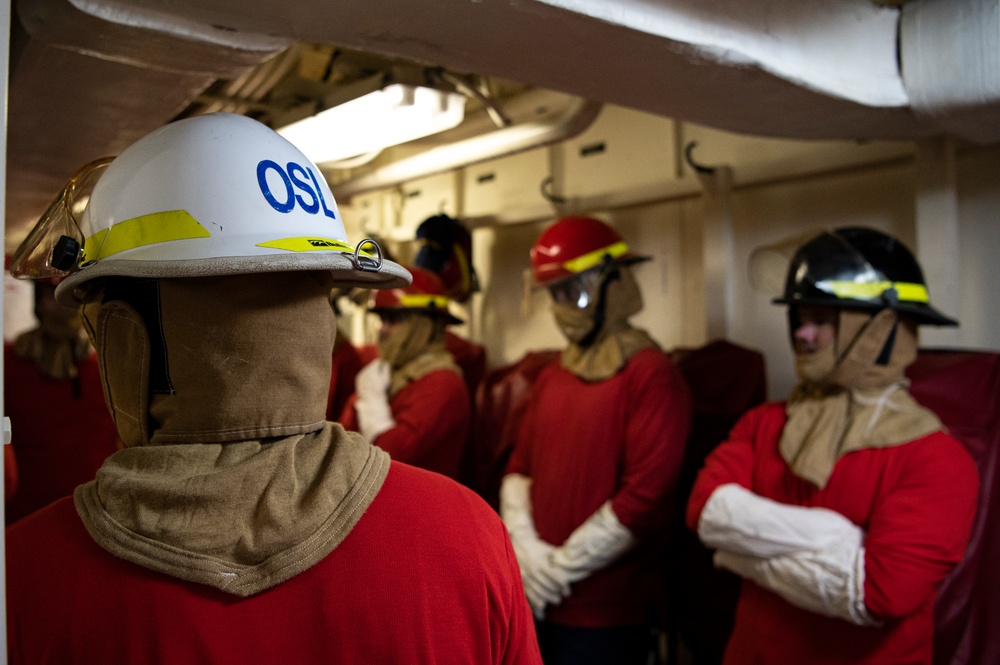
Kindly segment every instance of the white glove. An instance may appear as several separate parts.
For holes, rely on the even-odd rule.
[[[520,474],[508,474],[503,479],[500,490],[500,515],[508,530],[519,565],[525,592],[535,618],[543,619],[546,605],[559,604],[569,593],[569,583],[560,583],[554,573],[551,555],[555,548],[538,537],[531,512],[530,491],[532,479]]]
[[[388,390],[391,378],[391,369],[388,362],[377,358],[364,367],[356,376],[355,387],[357,397],[355,405],[360,433],[368,440],[373,442],[380,435],[396,426],[388,399]]]
[[[875,626],[880,624],[869,614],[864,601],[864,562],[863,531],[855,526],[849,535],[821,549],[799,552],[766,558],[748,556],[724,550],[717,551],[714,556],[715,565],[729,570],[774,592],[795,606],[827,616],[842,619],[861,626]]]
[[[607,501],[583,523],[577,527],[563,545],[556,549],[551,558],[559,576],[557,580],[563,587],[587,577],[595,571],[605,567],[617,559],[635,544],[636,540],[630,531],[618,519],[611,507],[611,502]]]
[[[568,584],[563,587],[551,572],[551,554],[555,547],[539,539],[516,542],[512,540],[512,544],[519,563],[525,593],[534,616],[539,620],[544,619],[545,610],[548,605],[558,605],[569,593]]]
[[[843,515],[829,509],[794,506],[780,503],[760,496],[736,484],[726,484],[717,488],[706,503],[698,522],[698,534],[703,543],[711,548],[758,557],[765,557],[826,549],[845,539],[852,539],[858,528]]]

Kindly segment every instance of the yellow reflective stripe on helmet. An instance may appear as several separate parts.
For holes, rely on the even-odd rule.
[[[889,289],[895,287],[900,301],[925,303],[929,302],[928,292],[925,286],[921,284],[885,281],[861,283],[846,281],[829,280],[816,284],[821,288],[825,287],[839,298],[876,299]]]
[[[280,239],[256,244],[255,246],[297,252],[332,250],[353,253],[355,248],[347,243],[336,239],[313,237],[297,237]],[[367,255],[370,253],[362,249],[361,254]]]
[[[82,263],[103,259],[128,250],[169,241],[211,237],[211,233],[206,229],[185,210],[174,210],[145,215],[120,222],[85,239]]]
[[[449,300],[447,296],[426,294],[407,294],[400,297],[400,303],[403,308],[415,308],[419,309],[431,306],[440,309],[448,309]]]
[[[624,241],[620,241],[613,244],[588,253],[567,261],[563,263],[563,267],[573,273],[579,273],[598,265],[603,259],[605,255],[609,255],[613,258],[617,258],[627,253],[628,249],[627,245]]]

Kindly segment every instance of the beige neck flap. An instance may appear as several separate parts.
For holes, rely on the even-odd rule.
[[[380,335],[377,345],[379,357],[387,362],[391,368],[395,370],[407,364],[422,354],[435,342],[443,340],[443,332],[442,325],[430,316],[415,313],[403,317],[388,330],[386,335]]]
[[[205,584],[242,597],[259,593],[300,573],[324,558],[345,539],[377,494],[389,471],[389,455],[339,426],[328,422],[323,429],[290,437],[219,444],[146,446],[122,450],[109,458],[93,481],[77,488],[74,497],[82,522],[98,544],[114,555],[147,568],[188,581]]]
[[[916,357],[917,341],[915,325],[907,319],[896,325],[896,314],[886,309],[874,316],[867,313],[842,310],[835,344],[813,354],[797,356],[796,366],[801,382],[786,405],[787,420],[779,444],[780,453],[795,474],[821,488],[825,486],[838,459],[851,451],[901,445],[943,428],[941,422],[933,413],[917,404],[908,393],[904,370]],[[894,326],[896,330],[892,353],[887,364],[879,366],[876,361]]]
[[[561,355],[561,366],[585,381],[592,382],[605,380],[621,371],[633,355],[646,348],[658,348],[654,340],[644,331],[631,327],[627,319],[641,311],[643,307],[642,297],[631,270],[626,266],[619,266],[619,277],[608,284],[605,297],[605,321],[593,344],[582,348],[578,343],[592,328],[596,310],[596,298],[592,298],[588,307],[582,309],[569,305],[552,304],[552,309],[557,324],[570,342]]]
[[[562,367],[587,382],[598,382],[610,378],[618,373],[636,353],[648,348],[659,348],[655,341],[643,330],[633,328],[626,322],[622,322],[617,329],[605,331],[593,345],[584,348],[571,344],[562,352],[560,360]]]
[[[456,372],[461,377],[461,372],[450,353],[446,351],[444,333],[444,323],[430,316],[419,314],[413,314],[402,319],[394,325],[385,337],[380,337],[378,344],[379,356],[388,363],[392,370],[389,389],[389,398],[393,397],[408,384],[434,371],[445,369]]]
[[[332,286],[329,272],[290,272],[231,276],[137,281],[116,285],[119,290],[133,289],[126,296],[108,289],[93,296],[84,306],[84,319],[98,352],[107,400],[125,446],[152,444],[224,442],[293,435],[323,428],[337,321],[327,299]]]
[[[22,333],[15,341],[14,350],[18,356],[34,363],[45,376],[58,380],[70,380],[79,377],[78,364],[93,351],[82,329],[78,327],[73,336],[51,336],[42,326]]]
[[[415,381],[432,372],[440,370],[452,371],[461,377],[463,372],[455,362],[452,356],[446,349],[443,340],[438,344],[432,345],[424,353],[400,368],[392,371],[389,390],[389,398],[393,397],[411,382]]]

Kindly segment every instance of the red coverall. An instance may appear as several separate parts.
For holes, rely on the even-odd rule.
[[[437,475],[393,462],[388,476],[375,499],[346,539],[322,561],[291,579],[251,597],[239,598],[214,588],[176,579],[114,557],[91,540],[68,497],[20,522],[7,532],[8,644],[11,663],[100,663],[104,665],[133,665],[137,663],[290,664],[368,663],[541,664],[530,612],[524,596],[517,562],[502,522],[488,506],[468,490]]]
[[[933,607],[938,584],[963,556],[976,510],[978,476],[972,459],[958,441],[941,431],[903,445],[850,452],[840,459],[823,490],[792,474],[777,447],[786,420],[784,403],[770,403],[750,411],[736,424],[728,440],[709,455],[691,494],[687,512],[688,527],[696,530],[700,514],[712,492],[722,484],[736,483],[764,497],[790,505],[830,508],[848,518],[865,531],[865,603],[871,614],[884,623],[883,627],[864,627],[797,608],[771,592],[745,579],[725,660],[726,665],[806,663],[815,664],[928,664],[932,663]]]
[[[659,600],[649,595],[660,588],[654,573],[663,564],[655,558],[657,535],[664,526],[671,507],[691,417],[691,403],[686,384],[668,358],[659,349],[649,348],[634,355],[620,372],[605,381],[587,383],[554,362],[540,373],[507,471],[532,477],[531,508],[539,538],[557,547],[609,498],[618,520],[640,540],[640,544],[607,567],[574,584],[571,595],[546,611],[546,620],[566,626],[597,627],[640,625],[645,621],[649,603]]]
[[[17,464],[18,489],[6,505],[6,520],[8,524],[60,498],[71,494],[76,486],[93,479],[104,460],[117,449],[117,434],[104,399],[103,390],[95,356],[91,355],[79,362],[79,380],[54,380],[43,375],[34,363],[18,356],[10,343],[4,346],[4,379],[5,413],[11,420],[13,449]]]
[[[401,389],[389,402],[396,426],[380,435],[372,442],[390,454],[392,459],[442,474],[457,480],[471,424],[471,407],[465,383],[457,373],[446,369],[431,372]],[[352,395],[338,421],[348,431],[359,431],[355,407],[356,395]]]

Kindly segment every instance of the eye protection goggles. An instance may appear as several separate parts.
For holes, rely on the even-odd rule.
[[[594,268],[580,273],[569,278],[563,279],[548,285],[548,289],[553,301],[557,304],[574,306],[579,309],[585,309],[595,299],[600,280],[601,272],[600,268]]]

